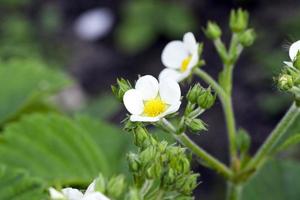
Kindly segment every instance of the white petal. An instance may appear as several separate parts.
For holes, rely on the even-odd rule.
[[[293,63],[292,62],[284,61],[283,63],[289,67],[293,67]]]
[[[61,192],[57,190],[52,187],[49,188],[49,193],[52,200],[61,200],[65,199],[65,197]]]
[[[158,116],[161,118],[167,115],[177,112],[179,109],[181,104],[180,100],[179,102],[177,102],[171,105],[170,106],[167,110],[160,115]]]
[[[83,197],[83,193],[77,189],[70,188],[66,188],[62,190],[62,192],[68,200],[81,200]]]
[[[187,69],[191,69],[198,63],[199,59],[198,51],[197,50],[192,53],[192,57],[188,65]],[[198,44],[197,47],[198,49]]]
[[[132,114],[136,114],[138,115],[142,113],[144,109],[144,106],[142,97],[139,91],[138,91],[134,89],[130,89],[124,94],[123,98],[123,102],[127,110]]]
[[[137,122],[156,122],[160,120],[160,117],[149,117],[137,115],[131,115],[130,117],[130,121]]]
[[[196,40],[193,34],[194,33],[189,32],[185,34],[183,38],[184,46],[185,44],[186,49],[188,49],[190,53],[192,53],[196,50],[197,52],[197,48],[198,46]]]
[[[86,191],[85,190],[85,195],[91,193],[95,192],[95,190],[96,180],[94,180],[88,187]]]
[[[169,42],[163,50],[161,58],[162,60],[163,65],[170,68],[179,69],[184,59],[188,57],[189,53],[185,46],[183,42],[179,41],[171,41],[173,42]]]
[[[101,193],[99,192],[93,192],[95,193],[91,193],[87,195],[86,195],[81,199],[83,200],[110,200],[110,199]]]
[[[180,101],[181,93],[180,87],[178,83],[172,79],[164,79],[160,81],[159,86],[159,91],[161,99],[166,102],[166,103],[171,105],[176,102]]]
[[[297,54],[300,49],[300,40],[296,41],[298,42],[293,43],[290,47],[289,51],[289,55],[291,60],[294,61],[294,58],[295,60]]]
[[[164,79],[169,79],[167,78],[171,79],[176,80],[174,81],[179,82],[183,79],[181,79],[182,73],[177,70],[168,68],[165,68],[164,71],[163,69],[159,75],[159,81],[162,81]]]
[[[143,101],[144,100],[152,99],[154,98],[158,95],[158,91],[159,87],[158,88],[158,83],[157,79],[150,75],[146,75],[139,78],[136,83],[135,88],[137,90],[141,93]]]

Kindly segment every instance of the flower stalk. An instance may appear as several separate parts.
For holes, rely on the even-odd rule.
[[[225,165],[218,160],[203,149],[200,147],[188,137],[185,133],[177,134],[176,133],[176,128],[167,120],[162,118],[161,122],[163,126],[168,127],[169,132],[173,135],[175,139],[181,143],[183,145],[187,147],[196,155],[200,158],[212,169],[218,172],[224,177],[229,180],[232,176],[232,171]]]
[[[245,170],[248,170],[254,168],[257,170],[258,167],[260,167],[264,160],[269,156],[273,149],[273,148],[284,134],[285,134],[287,130],[293,123],[300,113],[300,111],[299,107],[297,107],[295,103],[294,103],[272,132],[257,152],[253,158],[246,167]]]

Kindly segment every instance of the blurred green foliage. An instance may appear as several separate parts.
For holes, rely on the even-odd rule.
[[[53,110],[53,106],[47,106],[46,102],[48,97],[71,82],[63,73],[47,68],[44,62],[38,59],[29,58],[27,59],[14,59],[7,61],[0,61],[0,103],[1,107],[0,112],[0,124],[2,124],[6,121],[16,118],[20,114],[20,111],[32,112],[38,110]]]
[[[25,116],[19,121],[6,126],[4,130],[0,145],[0,163],[12,169],[23,169],[29,172],[30,175],[41,179],[49,186],[54,185],[86,185],[101,172],[107,176],[123,170],[125,166],[120,164],[125,160],[125,153],[129,146],[129,138],[118,129],[116,129],[103,122],[99,122],[87,117],[79,117],[72,119],[56,114],[32,114],[34,115]]]
[[[277,200],[284,200],[282,199],[290,200],[294,200],[299,199],[300,193],[300,176],[299,172],[300,168],[300,164],[294,161],[278,160],[270,160],[246,185],[244,189],[243,196],[243,200],[264,200],[268,199]]]
[[[134,0],[132,1],[127,1],[123,8],[123,12],[121,16],[121,23],[117,29],[117,44],[123,49],[127,51],[132,53],[136,53],[143,50],[151,45],[157,39],[159,35],[163,34],[171,38],[178,38],[182,36],[185,32],[194,30],[196,25],[195,20],[190,9],[178,3],[172,3],[167,1],[153,0]]]
[[[4,168],[0,168],[0,199],[3,200],[36,200],[47,199],[47,193],[45,193],[43,185],[40,181],[36,179],[29,176],[26,172],[18,170],[13,170],[6,168],[2,167]]]

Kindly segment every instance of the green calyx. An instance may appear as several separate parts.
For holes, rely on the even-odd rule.
[[[206,28],[204,30],[205,35],[210,39],[215,40],[221,37],[222,33],[221,29],[220,28],[217,24],[217,23],[209,21],[208,22]]]
[[[111,86],[112,91],[115,96],[116,96],[118,100],[122,101],[123,99],[123,97],[126,92],[127,91],[131,89],[132,89],[131,83],[127,80],[123,78],[119,78],[121,79],[117,79],[117,83],[116,84]]]
[[[242,32],[239,36],[239,41],[244,47],[248,47],[252,45],[254,42],[256,38],[256,34],[254,30],[252,29],[247,29],[246,31]]]
[[[232,10],[230,14],[230,22],[229,24],[232,31],[232,32],[239,33],[243,31],[248,27],[249,19],[249,13],[246,11],[240,8],[236,10]]]

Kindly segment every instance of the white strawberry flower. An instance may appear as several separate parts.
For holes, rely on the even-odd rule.
[[[157,79],[150,75],[146,75],[139,78],[136,82],[135,89],[131,89],[126,92],[123,97],[123,101],[125,106],[129,113],[131,113],[130,119],[131,121],[154,122],[158,121],[162,118],[169,114],[174,113],[179,109],[181,102],[180,100],[181,96],[181,91],[178,83],[172,79],[167,78],[159,80],[161,81],[159,83]]]
[[[161,58],[163,64],[166,68],[160,73],[159,78],[160,80],[166,78],[171,78],[179,82],[188,77],[190,74],[193,68],[198,62],[199,58],[198,51],[199,44],[197,43],[193,33],[189,32],[184,35],[183,41],[176,40],[169,42],[163,50]]]
[[[295,42],[290,46],[289,51],[289,56],[291,60],[292,61],[284,61],[284,65],[285,64],[290,67],[293,67],[293,61],[295,61],[298,51],[300,51],[300,40],[299,40]]]
[[[85,192],[84,194],[79,190],[78,189],[70,188],[65,188],[60,191],[57,190],[51,187],[49,189],[51,200],[110,200],[110,199],[101,193],[95,190],[95,186],[96,182],[95,179],[89,186]]]

